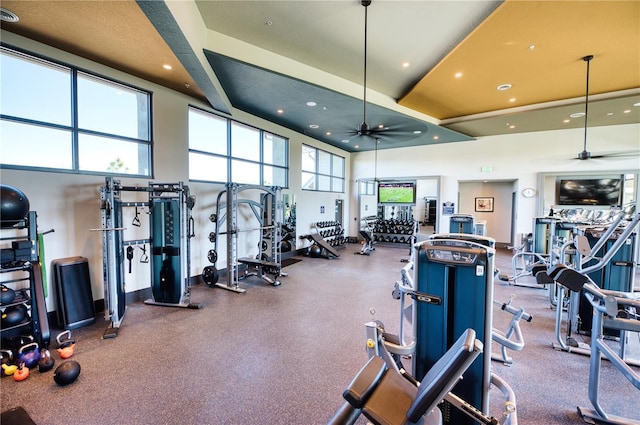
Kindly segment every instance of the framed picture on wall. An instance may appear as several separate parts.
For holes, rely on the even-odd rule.
[[[476,197],[475,200],[475,211],[478,212],[493,212],[494,210],[494,198],[492,197]]]

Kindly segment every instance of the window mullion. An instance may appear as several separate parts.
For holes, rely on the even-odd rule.
[[[79,171],[80,167],[79,162],[79,134],[78,111],[78,94],[77,73],[77,69],[72,69],[70,77],[71,79],[71,111],[72,143],[72,169],[75,171]]]

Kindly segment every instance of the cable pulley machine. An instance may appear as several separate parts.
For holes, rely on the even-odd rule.
[[[181,183],[149,183],[148,187],[122,186],[119,180],[107,177],[104,185],[100,189],[101,229],[94,229],[102,232],[105,320],[110,321],[110,325],[104,333],[103,338],[112,338],[116,336],[125,314],[125,259],[129,261],[129,272],[134,251],[133,246],[140,245],[143,253],[140,261],[151,265],[151,298],[145,301],[146,304],[197,309],[202,308],[201,304],[190,303],[190,239],[195,236],[192,211],[196,198],[190,195],[188,186]],[[149,239],[123,240],[123,207],[136,207],[136,214],[131,225],[140,227],[138,208],[146,208],[150,212]],[[121,192],[144,192],[148,194],[148,202],[123,202]],[[145,244],[150,244],[150,262]]]

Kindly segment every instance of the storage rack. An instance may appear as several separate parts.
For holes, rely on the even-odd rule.
[[[0,284],[15,286],[16,298],[10,303],[0,306],[3,312],[10,308],[22,306],[26,309],[25,318],[19,323],[0,329],[0,334],[3,342],[11,338],[25,335],[25,333],[31,334],[40,347],[48,347],[50,340],[50,334],[46,308],[41,266],[38,255],[37,226],[37,215],[36,211],[30,211],[26,218],[5,230],[27,230],[27,235],[4,237],[0,240],[11,240],[16,243],[25,242],[31,247],[28,255],[19,257],[12,261],[0,265],[0,274],[3,278]],[[19,284],[28,282],[27,286]]]
[[[374,242],[384,242],[404,244],[411,244],[418,230],[418,222],[414,220],[377,219],[373,228],[373,238]]]
[[[331,246],[335,248],[339,248],[344,246],[346,242],[346,239],[344,235],[344,230],[340,222],[334,221],[321,221],[315,223],[315,226],[318,231],[318,234]]]

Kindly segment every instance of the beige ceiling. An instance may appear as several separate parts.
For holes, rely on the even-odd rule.
[[[594,106],[590,110],[589,125],[608,125],[640,122],[640,90],[640,1],[418,1],[374,0],[369,9],[368,87],[410,109],[449,128],[474,136],[585,126],[583,118],[566,120],[569,114],[584,109],[586,65],[581,57],[592,53],[590,91]],[[102,1],[21,1],[3,0],[1,6],[20,16],[18,23],[2,23],[2,29],[42,42],[202,99],[206,96],[134,0]],[[355,83],[362,84],[363,8],[358,0],[324,1],[264,1],[181,0],[195,5],[205,26],[211,31],[268,51],[270,63],[280,70],[287,60],[292,60]],[[513,84],[509,91],[497,91],[496,86],[507,83]],[[219,52],[220,46],[211,44],[206,49]],[[408,70],[399,66],[404,60],[410,62]],[[171,64],[171,72],[162,68],[162,64]],[[455,72],[462,72],[462,78],[454,78]]]

